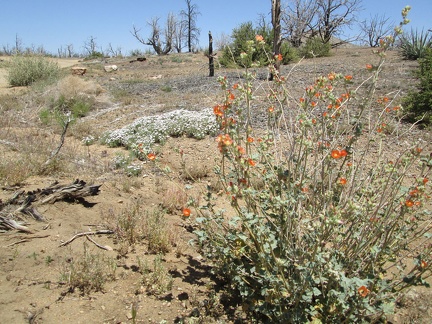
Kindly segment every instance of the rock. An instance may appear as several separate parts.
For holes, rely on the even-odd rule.
[[[162,77],[162,75],[158,75],[150,77],[150,79],[156,80],[157,79],[161,79]]]
[[[71,68],[72,74],[73,75],[83,75],[85,74],[87,69],[85,67],[81,67],[77,66],[79,67],[73,67]]]
[[[108,66],[104,66],[104,69],[106,72],[117,71],[118,69],[117,65],[106,65]]]

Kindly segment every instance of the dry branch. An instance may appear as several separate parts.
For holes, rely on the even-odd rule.
[[[63,242],[58,246],[60,247],[65,246],[69,244],[77,238],[83,236],[93,235],[104,234],[112,234],[115,232],[111,230],[96,230],[98,231],[89,232],[85,232],[79,233],[73,236],[72,238],[65,242]],[[95,243],[94,240],[93,243]]]

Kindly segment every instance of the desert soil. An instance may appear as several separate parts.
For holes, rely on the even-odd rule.
[[[217,150],[214,138],[208,137],[203,140],[184,138],[171,138],[165,145],[158,148],[159,169],[147,161],[139,161],[143,171],[139,177],[129,177],[113,166],[113,158],[119,153],[127,155],[127,150],[95,144],[85,147],[80,140],[86,135],[99,136],[108,130],[122,127],[139,117],[159,114],[177,109],[200,110],[211,107],[221,100],[221,92],[215,78],[208,78],[207,58],[200,54],[182,54],[163,57],[149,57],[143,63],[132,59],[108,59],[104,61],[80,62],[72,60],[58,60],[68,72],[71,66],[86,66],[87,72],[81,78],[103,89],[96,95],[96,108],[72,127],[61,152],[62,158],[69,166],[53,173],[34,175],[16,184],[0,179],[0,201],[6,202],[18,190],[33,190],[47,187],[56,180],[65,185],[77,178],[102,186],[98,195],[75,201],[60,201],[50,204],[42,204],[37,208],[46,221],[38,222],[29,218],[24,218],[33,233],[13,231],[0,232],[0,323],[133,323],[132,308],[136,309],[136,323],[149,323],[200,322],[242,322],[241,309],[223,307],[208,265],[192,244],[194,213],[186,221],[181,217],[184,191],[197,198],[201,197],[208,183],[214,184],[216,180],[212,171]],[[155,257],[145,240],[125,245],[113,235],[99,234],[92,237],[99,245],[112,247],[110,251],[101,250],[83,236],[64,246],[59,246],[78,233],[105,229],[116,222],[116,216],[138,207],[146,213],[163,206],[173,246],[170,251],[162,255],[162,264],[173,278],[173,287],[163,294],[152,294],[143,282],[142,261],[152,265]],[[37,117],[42,105],[32,98],[32,89],[16,89],[7,86],[4,69],[0,69],[0,95],[19,97],[23,104],[18,114],[8,110],[1,112],[10,122],[0,132],[1,159],[13,159],[17,151],[9,144],[25,135],[54,149],[59,142],[59,130],[42,124]],[[353,75],[360,79],[366,75],[365,64],[378,61],[370,49],[360,48],[336,49],[331,57],[308,60],[282,67],[282,74],[287,75],[295,95],[301,96],[306,86],[310,84],[320,75],[326,75],[332,71]],[[106,282],[102,291],[83,294],[77,289],[72,292],[61,277],[68,265],[84,258],[84,244],[92,254],[112,258],[115,279]],[[404,95],[415,83],[411,74],[417,63],[403,60],[394,52],[390,52],[378,92],[389,96]],[[390,320],[394,323],[432,323],[432,295],[431,290],[416,288],[407,294],[396,315]],[[413,127],[412,138],[431,143],[431,132]],[[237,77],[236,70],[217,69],[216,74]],[[117,71],[105,72],[103,67],[112,64],[119,66]],[[184,153],[185,164],[183,168],[179,151]],[[266,70],[261,70],[262,78],[266,77]],[[193,180],[187,174],[194,174]]]

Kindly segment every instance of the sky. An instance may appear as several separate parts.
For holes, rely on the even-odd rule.
[[[134,25],[141,30],[141,36],[146,37],[151,33],[147,23],[154,17],[160,17],[161,26],[169,13],[178,14],[181,10],[186,8],[185,0],[72,0],[0,0],[0,51],[4,47],[13,47],[17,37],[21,42],[23,47],[35,47],[42,46],[48,53],[57,54],[59,48],[72,44],[75,53],[83,53],[85,43],[94,38],[99,50],[104,51],[111,45],[113,49],[120,49],[124,55],[128,55],[131,50],[139,49],[143,51],[150,48],[139,43],[131,34]],[[197,20],[197,26],[201,31],[199,48],[204,48],[208,47],[208,32],[211,31],[214,39],[220,38],[223,34],[230,35],[232,30],[244,22],[251,21],[256,23],[261,13],[270,19],[271,0],[192,0],[192,3],[197,5],[200,13]],[[364,20],[376,14],[384,15],[397,24],[400,20],[400,13],[403,7],[409,4],[412,8],[409,17],[412,22],[408,28],[421,29],[427,30],[432,28],[432,0],[361,0],[363,9],[357,16],[357,20]]]

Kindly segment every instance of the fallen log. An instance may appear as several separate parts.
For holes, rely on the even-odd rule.
[[[15,220],[19,214],[29,216],[38,221],[45,221],[45,219],[41,213],[39,213],[35,206],[38,206],[49,203],[53,204],[58,201],[79,201],[88,196],[99,195],[101,185],[89,185],[83,180],[76,179],[73,183],[65,185],[56,182],[45,188],[26,192],[23,190],[18,191],[9,199],[5,202],[0,204],[0,229],[8,230],[13,229],[29,233],[33,233],[30,229]]]

